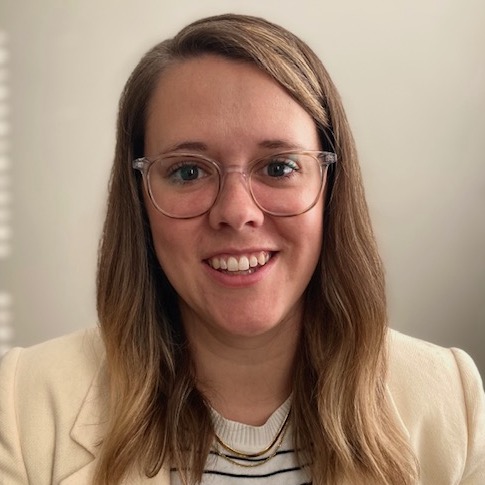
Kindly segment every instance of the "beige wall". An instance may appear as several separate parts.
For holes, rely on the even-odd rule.
[[[200,16],[231,11],[262,15],[287,27],[308,41],[323,59],[341,91],[360,150],[369,201],[381,250],[387,266],[391,323],[396,329],[446,345],[456,345],[468,350],[485,373],[484,327],[485,321],[485,28],[485,3],[481,0],[366,0],[280,2],[255,0],[235,1],[49,0],[1,1],[0,6],[0,188],[0,328],[0,349],[13,344],[27,345],[95,323],[94,287],[96,248],[103,216],[107,178],[113,149],[116,105],[123,84],[139,56],[155,42],[174,33],[184,24]]]

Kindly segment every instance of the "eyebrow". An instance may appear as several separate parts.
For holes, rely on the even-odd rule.
[[[303,150],[304,148],[302,145],[291,142],[287,140],[279,139],[267,139],[269,140],[264,140],[258,143],[258,147],[276,150]],[[187,140],[176,144],[168,148],[168,152],[185,150],[192,151],[207,152],[209,149],[208,145],[204,142]]]
[[[304,148],[302,145],[291,142],[287,140],[279,139],[272,139],[270,140],[265,140],[259,143],[259,146],[263,148],[273,149],[296,150],[303,150]]]
[[[186,150],[191,151],[207,151],[209,147],[205,143],[197,141],[185,141],[174,145],[170,147],[167,151],[171,152],[174,151]]]

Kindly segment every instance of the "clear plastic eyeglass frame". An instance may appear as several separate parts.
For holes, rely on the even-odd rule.
[[[132,168],[137,171],[141,172],[145,188],[154,207],[163,214],[171,218],[180,219],[189,219],[198,217],[210,211],[218,199],[226,177],[229,173],[239,173],[244,179],[246,183],[253,201],[264,213],[274,216],[281,217],[290,217],[302,214],[314,207],[317,202],[324,184],[325,176],[327,167],[337,162],[337,154],[327,151],[307,151],[290,151],[280,152],[256,159],[248,164],[249,169],[236,165],[231,165],[225,166],[214,160],[199,154],[193,153],[169,152],[154,158],[141,157],[132,161]],[[258,162],[273,158],[280,158],[286,156],[300,156],[311,156],[320,165],[320,185],[315,197],[309,205],[303,209],[289,213],[280,213],[266,209],[258,201],[253,192],[250,181],[254,168]],[[195,211],[189,215],[178,215],[168,212],[159,206],[155,199],[153,191],[150,185],[150,179],[149,172],[152,165],[158,161],[171,158],[174,157],[188,157],[193,160],[198,160],[207,164],[215,168],[219,177],[217,192],[209,206],[203,210]]]

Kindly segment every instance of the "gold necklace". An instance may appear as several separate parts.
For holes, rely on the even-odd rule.
[[[215,433],[215,437],[217,444],[221,446],[227,451],[237,456],[235,458],[220,450],[218,447],[214,447],[214,450],[217,455],[231,463],[243,467],[250,468],[262,465],[274,457],[281,447],[285,437],[288,428],[290,412],[289,410],[275,437],[271,443],[264,449],[258,452],[252,453],[246,453],[235,449],[226,443]],[[263,459],[250,463],[242,463],[237,460],[244,459],[252,459],[261,457],[274,448],[275,448],[271,454]]]

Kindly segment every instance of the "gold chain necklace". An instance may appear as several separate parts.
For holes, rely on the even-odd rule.
[[[262,465],[274,457],[281,447],[287,432],[289,422],[290,410],[286,416],[275,437],[271,443],[264,449],[258,452],[250,453],[246,453],[235,449],[226,443],[215,433],[216,443],[227,451],[237,456],[236,457],[230,456],[225,452],[220,450],[219,447],[214,447],[214,450],[217,455],[231,463],[243,467],[250,468]],[[263,456],[274,448],[274,450],[271,454],[263,459],[255,461],[251,463],[242,463],[238,460],[243,459],[247,459],[251,460]]]

